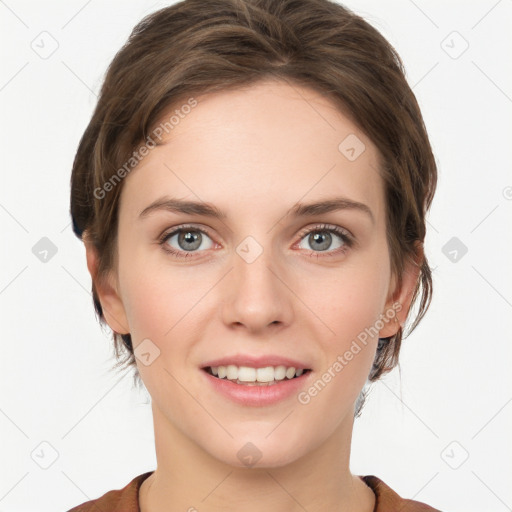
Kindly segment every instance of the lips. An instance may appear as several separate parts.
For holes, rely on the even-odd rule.
[[[224,366],[226,373],[226,378],[220,378],[212,373],[211,367],[202,368],[200,373],[202,373],[205,384],[221,396],[239,405],[251,407],[263,407],[276,405],[297,396],[300,392],[308,386],[314,376],[313,372],[309,370],[305,370],[297,376],[297,369],[293,378],[285,378],[281,380],[274,380],[276,376],[274,373],[272,381],[268,380],[270,378],[269,369],[272,368],[272,373],[276,370],[272,367],[261,367],[268,373],[264,378],[265,382],[247,380],[243,381],[239,380],[240,375],[237,373],[237,380],[227,380],[227,370],[231,365]],[[254,375],[242,374],[247,370],[243,370],[241,377],[247,379],[254,379]],[[237,372],[239,368],[246,368],[254,371],[255,367],[234,367]],[[223,368],[222,365],[215,368]]]
[[[233,365],[239,367],[259,368],[283,366],[287,368],[293,367],[296,369],[312,369],[310,364],[306,362],[290,358],[277,355],[268,355],[256,356],[252,355],[236,354],[237,355],[228,356],[208,361],[201,365],[201,369],[205,369],[215,367]]]
[[[297,393],[311,380],[312,370],[312,365],[306,361],[273,354],[259,356],[243,354],[236,354],[207,361],[200,367],[208,385],[221,395],[243,406],[253,406],[260,407],[273,405],[290,398]]]

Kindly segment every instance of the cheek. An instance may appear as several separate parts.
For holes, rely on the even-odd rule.
[[[382,261],[377,257],[362,258],[352,265],[341,268],[335,277],[314,275],[303,282],[302,289],[299,293],[308,298],[308,303],[312,305],[312,313],[319,319],[316,337],[323,353],[322,373],[326,372],[324,381],[333,382],[329,387],[334,397],[352,399],[357,397],[370,371],[375,355],[379,331],[382,327],[380,318],[384,311],[390,276],[386,261]]]
[[[130,236],[125,232],[120,234],[119,259],[118,269],[123,303],[128,320],[134,344],[145,338],[160,340],[170,337],[176,328],[189,321],[188,313],[200,302],[208,287],[208,276],[203,272],[198,271],[198,267],[175,266],[169,265],[161,248],[150,247]]]
[[[144,383],[156,403],[161,404],[168,403],[170,395],[177,411],[190,406],[190,398],[178,383],[186,381],[189,357],[196,340],[198,326],[204,325],[204,296],[208,289],[207,280],[199,281],[183,274],[145,265],[144,274],[135,274],[132,267],[125,278],[123,291],[126,310],[136,358],[137,368]],[[143,357],[147,348],[150,355],[146,363]],[[173,419],[178,422],[178,418]]]
[[[339,272],[328,274],[324,273],[310,276],[300,281],[301,287],[298,294],[302,297],[307,297],[307,304],[312,312],[325,326],[323,339],[330,345],[335,344],[340,349],[344,343],[355,338],[366,329],[374,326],[382,313],[385,304],[388,291],[389,275],[385,266],[375,261],[340,268]]]
[[[174,293],[172,286],[163,287],[153,282],[151,272],[146,271],[144,274],[144,279],[139,279],[136,274],[130,271],[120,275],[123,285],[123,303],[125,308],[129,323],[132,340],[136,345],[142,338],[159,338],[166,329],[163,324],[164,314],[164,309],[172,311],[172,297]],[[170,323],[172,318],[167,318]],[[170,324],[167,329],[171,328]]]
[[[204,333],[207,325],[213,325],[215,312],[219,310],[212,303],[214,294],[212,290],[219,279],[218,275],[205,267],[195,266],[177,268],[158,258],[145,254],[137,255],[135,250],[128,259],[119,262],[119,277],[122,284],[122,295],[136,357],[137,366],[142,379],[153,397],[164,402],[168,401],[168,397],[162,396],[163,390],[172,391],[173,398],[181,407],[186,405],[190,397],[183,393],[179,385],[170,375],[174,376],[181,382],[188,378],[187,372],[197,343],[205,337]],[[146,365],[142,354],[146,353],[146,346],[154,358]],[[138,349],[139,344],[148,338],[152,343],[147,342]]]

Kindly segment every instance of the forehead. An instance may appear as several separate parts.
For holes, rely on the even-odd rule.
[[[383,216],[383,187],[379,171],[379,155],[377,149],[364,133],[327,98],[314,90],[286,82],[266,81],[243,88],[228,90],[195,97],[197,106],[181,110],[179,104],[173,106],[161,119],[163,124],[174,115],[172,127],[161,139],[161,144],[152,150],[127,177],[121,200],[122,207],[133,215],[138,214],[150,202],[165,194],[180,198],[187,198],[214,203],[226,211],[236,208],[238,214],[245,209],[254,215],[254,205],[258,203],[260,211],[275,215],[299,201],[307,202],[321,198],[339,195],[370,205],[377,217]]]

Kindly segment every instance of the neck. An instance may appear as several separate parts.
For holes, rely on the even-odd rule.
[[[155,444],[157,456],[157,469],[142,484],[139,495],[141,512],[198,512],[204,510],[211,512],[226,512],[228,503],[230,510],[242,509],[246,512],[266,510],[273,512],[318,512],[322,511],[337,512],[370,512],[374,510],[375,494],[359,477],[350,474],[349,464],[353,419],[342,422],[333,435],[307,455],[284,466],[263,468],[253,467],[235,467],[224,463],[211,456],[168,422],[158,409],[153,405],[153,417],[155,429]]]

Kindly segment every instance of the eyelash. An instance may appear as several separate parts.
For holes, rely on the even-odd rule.
[[[320,233],[325,232],[337,234],[344,244],[342,247],[329,251],[311,251],[310,257],[332,257],[342,255],[355,245],[354,237],[345,229],[333,225],[321,224],[305,230],[301,232],[299,237],[300,241],[308,235],[312,233]],[[202,228],[191,225],[183,225],[169,232],[165,232],[159,239],[159,243],[165,251],[178,258],[182,258],[193,257],[194,252],[202,252],[200,251],[179,251],[169,246],[166,242],[174,235],[182,232],[191,231],[196,231],[204,234],[211,238],[208,232]]]

